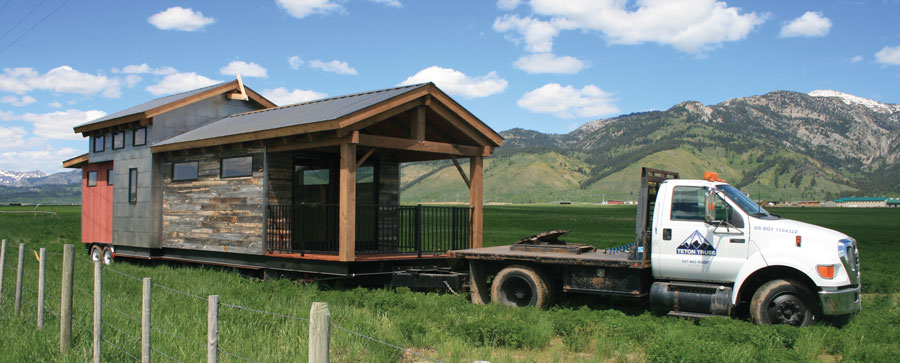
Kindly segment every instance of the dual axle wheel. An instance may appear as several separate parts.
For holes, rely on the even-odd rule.
[[[105,265],[109,265],[113,263],[114,255],[111,246],[103,246],[98,244],[94,244],[91,248],[90,253],[91,260],[94,262],[101,261]]]

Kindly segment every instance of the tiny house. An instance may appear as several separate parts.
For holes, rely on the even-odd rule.
[[[501,136],[431,83],[365,92],[279,107],[237,80],[157,99],[75,127],[74,131],[90,139],[90,152],[63,162],[64,166],[83,169],[82,239],[94,258],[109,261],[114,257],[177,260],[258,269],[291,271],[343,276],[387,272],[396,267],[443,262],[447,250],[482,246],[483,159],[503,143]],[[399,204],[401,163],[430,160],[452,160],[471,193],[468,206],[408,206]]]

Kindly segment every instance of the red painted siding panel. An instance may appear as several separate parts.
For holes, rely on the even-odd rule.
[[[82,233],[82,241],[86,243],[101,242],[112,243],[113,190],[113,186],[108,184],[107,180],[108,170],[113,168],[113,162],[105,162],[101,163],[85,164],[83,168],[82,193],[82,217],[81,221]],[[97,181],[95,186],[88,186],[88,174],[93,171],[97,172]]]

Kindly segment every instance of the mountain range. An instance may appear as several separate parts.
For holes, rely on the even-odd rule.
[[[588,122],[568,134],[549,134],[531,130],[513,129],[502,132],[506,142],[485,163],[485,197],[488,202],[526,202],[636,200],[641,166],[678,171],[682,178],[700,178],[704,171],[713,171],[757,200],[820,200],[853,195],[895,196],[900,194],[900,105],[888,104],[832,90],[807,92],[775,91],[762,95],[732,99],[712,106],[690,101],[680,103],[664,111],[641,112]],[[467,191],[454,166],[446,161],[404,165],[403,171],[403,201],[466,201]]]

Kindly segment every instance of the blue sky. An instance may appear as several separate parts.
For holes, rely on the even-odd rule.
[[[641,111],[666,109],[682,101],[695,100],[707,104],[779,90],[805,91],[832,89],[888,103],[900,103],[900,0],[864,1],[566,0],[501,0],[497,1],[369,0],[154,1],[0,0],[0,170],[61,171],[60,161],[87,151],[87,142],[72,132],[72,126],[161,96],[231,79],[239,72],[247,85],[280,105],[431,80],[498,132],[517,127],[564,134],[588,121]]]

